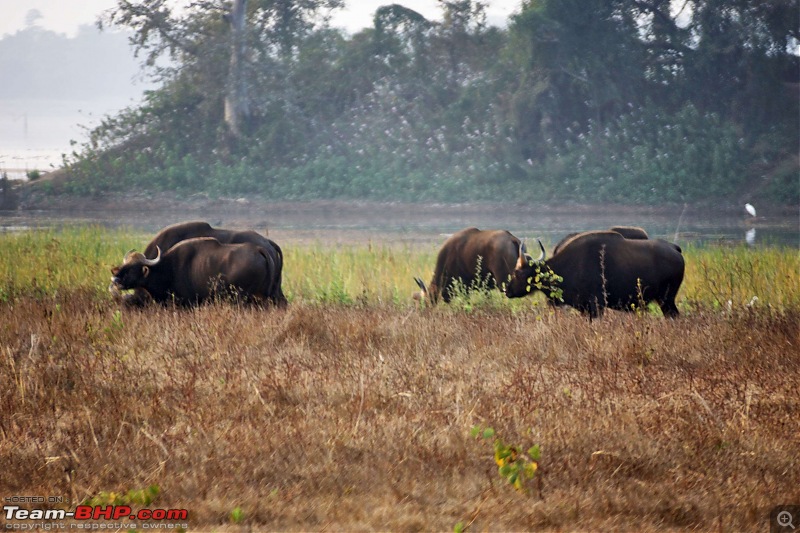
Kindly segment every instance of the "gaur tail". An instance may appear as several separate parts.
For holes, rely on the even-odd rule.
[[[429,296],[428,288],[426,286],[424,282],[421,278],[415,277],[414,279],[421,291],[413,295],[414,300],[421,301],[427,300]]]
[[[276,290],[275,301],[276,305],[283,307],[289,304],[282,290],[282,273],[284,262],[284,258],[282,250],[278,244],[273,241],[270,241],[277,253],[279,264],[276,266],[277,270],[277,277],[276,281],[277,285]]]
[[[265,282],[268,288],[266,297],[272,303],[280,307],[284,307],[289,303],[282,291],[281,284],[282,258],[282,254],[279,250],[277,254],[279,261],[278,265],[270,253],[262,247],[258,247],[258,251],[264,258],[267,265]]]
[[[424,282],[421,278],[415,277],[414,279],[417,284],[420,288],[423,294],[423,296],[427,295],[428,291],[426,286]]]

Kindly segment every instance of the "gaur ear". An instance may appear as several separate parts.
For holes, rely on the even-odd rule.
[[[115,276],[117,275],[120,270],[120,267],[114,267],[111,269],[111,273]]]
[[[150,268],[146,265],[142,267],[142,272],[145,278],[149,276],[150,270]]]

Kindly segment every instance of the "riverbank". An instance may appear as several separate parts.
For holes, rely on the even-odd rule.
[[[650,206],[565,204],[555,205],[536,205],[505,202],[454,204],[384,202],[329,200],[294,202],[252,198],[213,197],[203,194],[179,197],[170,192],[156,193],[113,194],[91,197],[48,194],[38,184],[19,188],[18,209],[0,212],[0,227],[49,227],[73,224],[97,224],[108,227],[128,227],[154,232],[167,225],[186,220],[206,220],[217,226],[257,229],[266,232],[291,232],[309,239],[362,242],[386,239],[410,239],[441,240],[441,236],[471,226],[508,229],[522,238],[537,238],[554,243],[570,232],[621,225],[643,226],[652,236],[685,242],[745,242],[749,230],[751,236],[747,242],[800,246],[800,229],[797,206],[758,206],[758,218],[753,218],[738,205],[678,205]]]

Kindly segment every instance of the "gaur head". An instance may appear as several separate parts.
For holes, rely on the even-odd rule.
[[[159,247],[156,247],[157,254],[154,259],[147,259],[144,254],[131,250],[124,257],[122,265],[111,269],[113,275],[109,289],[115,295],[121,290],[133,289],[144,286],[147,278],[150,274],[150,269],[161,261],[161,251]]]
[[[552,273],[549,267],[545,261],[546,255],[544,247],[541,242],[537,239],[541,252],[539,257],[535,259],[526,253],[524,245],[520,243],[518,258],[515,268],[510,280],[505,288],[505,293],[508,298],[516,298],[525,296],[538,289],[545,289],[549,287],[549,281],[552,277]]]

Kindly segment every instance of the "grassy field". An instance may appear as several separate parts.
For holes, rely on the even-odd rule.
[[[772,506],[800,502],[800,263],[796,249],[684,248],[688,273],[678,299],[680,319],[611,312],[594,324],[575,313],[551,310],[537,297],[508,302],[498,294],[475,297],[433,309],[417,309],[410,298],[415,274],[429,278],[438,246],[303,245],[281,242],[286,255],[285,291],[291,302],[285,311],[217,304],[190,310],[163,308],[120,310],[106,294],[111,269],[129,248],[143,248],[147,235],[85,228],[0,236],[0,495],[64,496],[74,502],[139,504],[142,488],[159,487],[151,507],[189,509],[191,529],[450,531],[454,530],[653,531],[676,530],[765,531]],[[496,440],[520,451],[513,465],[533,463],[523,452],[539,444],[536,475],[516,488],[499,472]],[[475,425],[495,432],[475,436]]]
[[[291,302],[410,306],[412,293],[418,289],[413,281],[414,276],[430,279],[439,245],[343,244],[327,245],[322,241],[314,244],[305,243],[297,246],[281,241],[285,253],[284,290]],[[64,291],[84,290],[101,300],[106,299],[111,268],[121,263],[124,254],[131,249],[143,250],[151,235],[121,230],[112,231],[90,226],[62,230],[0,235],[0,302],[19,295],[52,296]],[[800,307],[800,255],[796,249],[779,247],[753,249],[745,246],[696,248],[684,245],[687,271],[678,299],[678,306],[685,311],[709,308],[734,310],[745,305],[781,311]],[[494,293],[488,297],[482,296],[456,307],[472,307],[487,306],[521,310],[530,308],[533,302],[541,303],[542,298],[525,298],[518,304]]]

